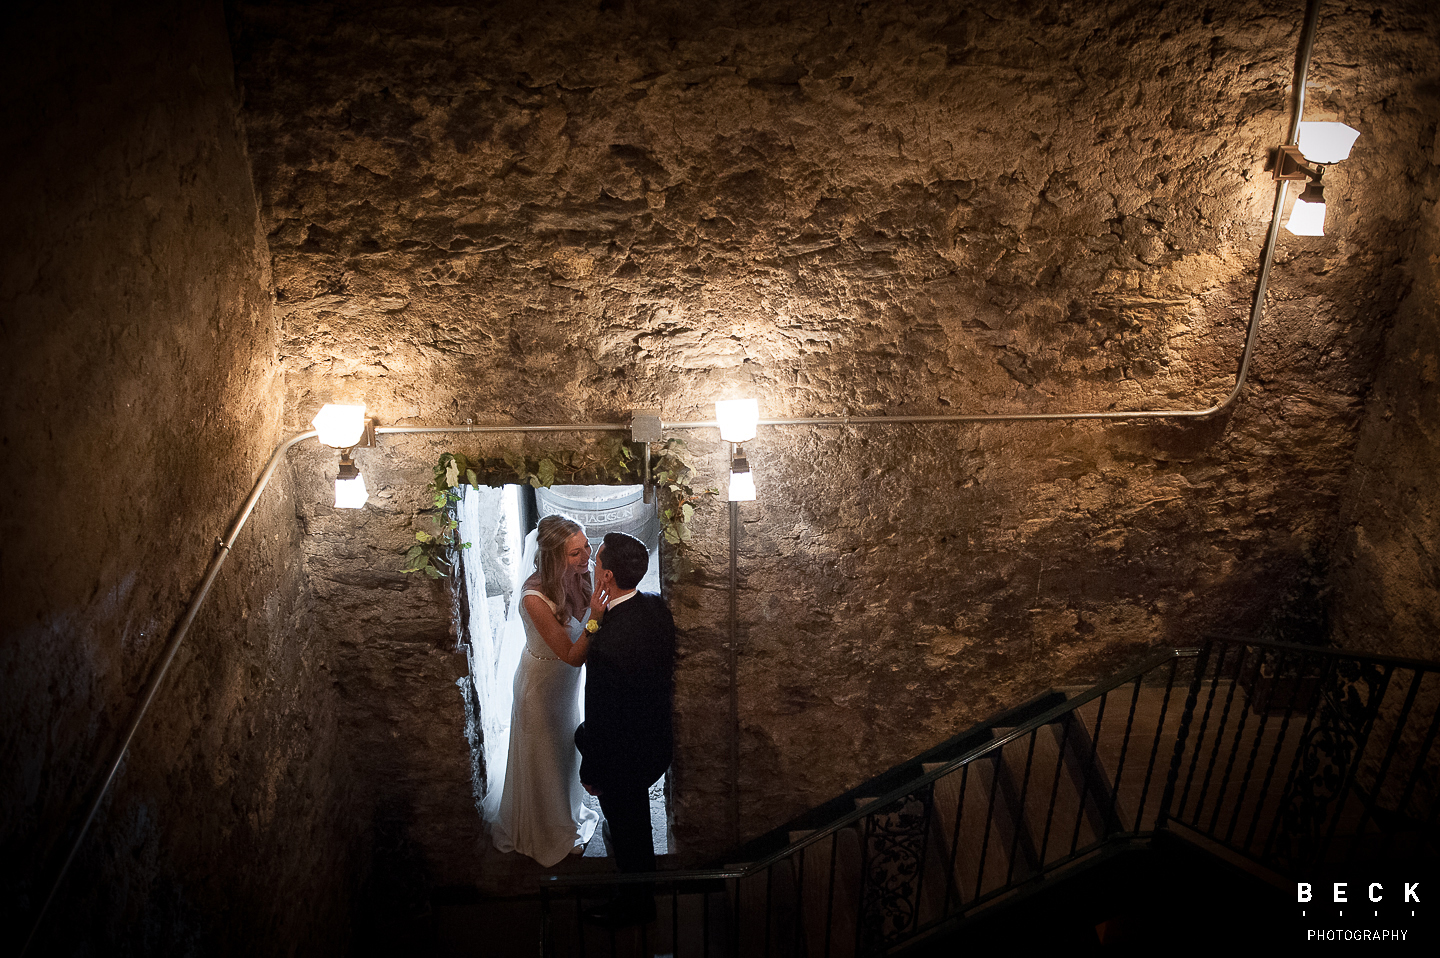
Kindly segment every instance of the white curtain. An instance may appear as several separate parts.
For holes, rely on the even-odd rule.
[[[536,534],[533,530],[525,539],[518,565],[508,567],[508,563],[491,563],[491,574],[509,575],[514,581],[496,584],[492,598],[483,554],[495,552],[489,539],[506,534],[516,517],[503,515],[506,497],[497,489],[468,490],[458,508],[458,539],[473,544],[462,555],[462,567],[469,610],[468,639],[470,670],[478,704],[482,759],[485,772],[485,793],[481,812],[492,821],[502,793],[507,762],[515,670],[524,648],[524,629],[518,615],[519,585],[533,571],[536,552]],[[506,593],[511,596],[502,616],[498,607]]]
[[[520,656],[525,648],[524,627],[519,615],[519,604],[522,593],[519,586],[535,567],[537,534],[533,529],[527,536],[505,620],[492,644],[494,652],[485,677],[486,687],[481,699],[485,766],[487,773],[487,789],[482,808],[486,821],[493,821],[498,812],[506,772],[513,700],[513,683]]]

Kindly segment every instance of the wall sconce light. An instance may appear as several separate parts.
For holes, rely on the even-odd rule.
[[[1302,154],[1312,162],[1319,164],[1330,164],[1342,161],[1348,157],[1360,132],[1343,123],[1301,121],[1297,140],[1297,145]]]
[[[342,450],[335,486],[335,508],[362,508],[368,499],[368,491],[358,468],[351,457],[351,450],[357,446],[374,447],[374,420],[366,417],[364,403],[356,405],[338,404],[326,404],[311,422],[319,434],[319,442]]]
[[[742,443],[755,438],[758,419],[758,403],[756,399],[721,400],[716,403],[716,412],[722,438],[732,443]]]
[[[365,415],[366,408],[363,403],[358,405],[325,404],[311,422],[318,432],[320,443],[339,449],[349,449],[359,445],[373,445],[373,427]],[[361,443],[368,438],[369,443]]]
[[[750,470],[743,448],[737,446],[732,456],[728,493],[729,502],[752,501],[756,500],[756,491],[752,472]]]
[[[1294,235],[1317,236],[1324,235],[1325,206],[1321,180],[1326,165],[1347,159],[1359,132],[1340,122],[1300,122],[1296,145],[1281,146],[1275,151],[1272,168],[1275,181],[1303,181],[1308,184],[1296,199],[1286,228]]]
[[[368,499],[368,494],[363,477],[349,454],[350,450],[346,449],[341,454],[339,469],[335,483],[335,508],[362,508]]]

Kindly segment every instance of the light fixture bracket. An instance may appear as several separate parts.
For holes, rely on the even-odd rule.
[[[1317,179],[1322,175],[1320,169],[1305,165],[1309,162],[1295,145],[1284,145],[1273,150],[1269,167],[1275,181],[1301,181]]]

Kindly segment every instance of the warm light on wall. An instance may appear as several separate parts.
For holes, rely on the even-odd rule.
[[[366,428],[366,407],[363,403],[358,405],[326,404],[311,422],[319,433],[319,439],[321,443],[335,448],[346,449],[356,446],[364,436]]]
[[[755,438],[758,419],[758,403],[756,399],[721,400],[716,403],[716,412],[722,438],[733,443],[742,443]]]

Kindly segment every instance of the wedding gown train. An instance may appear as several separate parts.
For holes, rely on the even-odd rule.
[[[494,844],[501,852],[518,851],[549,868],[562,860],[575,847],[589,841],[598,821],[598,813],[584,804],[584,791],[578,779],[579,754],[574,744],[574,732],[580,721],[580,670],[558,659],[545,643],[521,602],[519,609],[525,632],[525,646],[514,677],[512,718],[507,763],[498,812],[492,823]],[[568,629],[572,643],[579,637],[584,621],[571,620]],[[526,590],[524,594],[539,596],[553,611],[555,603],[538,591]]]

